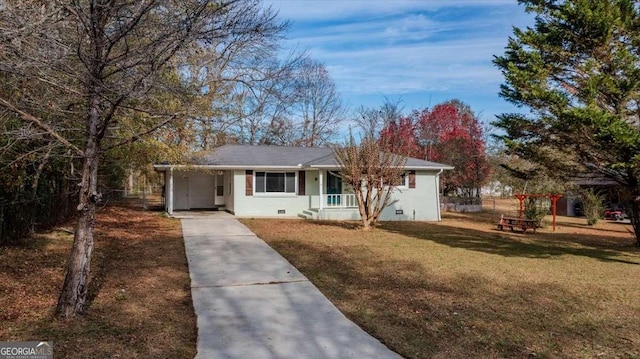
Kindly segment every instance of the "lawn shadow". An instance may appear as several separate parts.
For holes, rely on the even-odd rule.
[[[353,220],[311,220],[314,225],[326,226],[344,229],[351,230],[362,230],[363,228],[362,222]]]
[[[442,219],[463,219],[471,222],[491,224],[493,225],[497,224],[501,216],[504,215],[513,217],[517,217],[517,214],[513,213],[503,213],[493,212],[484,210],[481,212],[446,212],[442,213]]]
[[[626,232],[621,230],[616,230],[604,228],[598,228],[594,226],[588,226],[586,223],[584,224],[573,223],[564,221],[557,221],[557,225],[559,226],[573,228],[584,229],[588,229],[595,230],[601,232],[622,233]],[[629,225],[628,223],[612,222],[604,222],[607,223],[623,225]],[[627,233],[633,234],[634,233],[627,228],[625,228]]]
[[[407,358],[444,357],[460,358],[472,356],[479,357],[565,357],[563,341],[571,342],[576,337],[586,345],[595,342],[605,351],[616,352],[606,341],[599,337],[599,328],[590,323],[576,323],[574,309],[589,306],[583,298],[555,283],[495,283],[480,275],[440,273],[417,261],[392,259],[376,256],[355,247],[323,246],[292,240],[272,240],[268,242],[306,275],[348,317],[392,349]],[[550,342],[550,335],[557,335]]]
[[[532,258],[547,258],[564,255],[584,256],[604,261],[616,262],[636,265],[640,265],[640,256],[635,260],[630,260],[618,258],[638,254],[637,248],[629,241],[615,248],[610,246],[604,248],[593,243],[601,243],[605,240],[610,240],[620,244],[620,238],[610,238],[606,239],[601,236],[587,235],[574,236],[556,233],[545,233],[509,234],[498,231],[488,232],[470,229],[452,227],[422,222],[384,222],[379,229],[412,237],[423,240],[427,240],[453,247],[506,256],[514,256]]]

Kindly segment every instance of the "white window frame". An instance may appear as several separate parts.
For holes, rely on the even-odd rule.
[[[254,196],[275,197],[280,197],[284,196],[289,197],[294,197],[298,195],[298,171],[289,171],[267,170],[254,171],[253,174],[253,190]],[[274,174],[285,174],[285,191],[286,189],[286,173],[294,173],[294,192],[266,192],[266,178],[269,173]],[[265,192],[257,192],[257,173],[259,172],[265,173]]]
[[[409,179],[410,173],[409,171],[405,171],[403,172],[404,180],[402,185],[399,185],[394,188],[404,189],[408,189],[409,187]]]
[[[404,171],[402,175],[404,176],[404,179],[403,184],[401,184],[393,187],[396,189],[402,190],[409,189],[409,179],[410,171]],[[383,186],[386,188],[387,188],[391,187],[388,185]],[[382,180],[383,179],[379,180],[382,181]]]

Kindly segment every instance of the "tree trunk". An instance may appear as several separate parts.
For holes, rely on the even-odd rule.
[[[94,245],[93,237],[95,222],[96,203],[98,198],[96,188],[98,157],[91,158],[85,158],[80,198],[80,202],[78,206],[80,213],[75,230],[73,246],[67,265],[67,270],[62,291],[58,300],[56,314],[60,317],[71,317],[82,312],[86,302],[92,250]]]
[[[633,227],[636,240],[635,245],[640,247],[640,193],[635,193],[631,199],[631,220]]]
[[[368,230],[372,227],[370,225],[371,223],[368,212],[367,207],[367,201],[362,193],[362,188],[359,188],[354,191],[356,195],[359,211],[363,225],[363,230]]]
[[[84,310],[87,294],[91,257],[94,244],[93,239],[95,220],[96,205],[100,200],[100,196],[97,192],[98,165],[100,152],[99,145],[100,140],[98,135],[99,113],[99,100],[98,96],[93,96],[89,118],[88,135],[83,164],[82,178],[80,188],[78,211],[80,212],[75,231],[73,246],[67,265],[67,269],[63,286],[56,308],[56,315],[63,318],[75,316]]]

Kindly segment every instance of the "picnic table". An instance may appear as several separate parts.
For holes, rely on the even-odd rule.
[[[520,218],[514,217],[507,217],[502,214],[500,220],[498,224],[498,229],[503,231],[505,227],[509,227],[513,232],[515,228],[521,229],[524,233],[528,229],[532,229],[535,234],[537,226],[537,221],[533,219]]]

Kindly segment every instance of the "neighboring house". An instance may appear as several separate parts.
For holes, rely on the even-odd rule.
[[[214,150],[192,165],[185,166],[166,164],[155,165],[155,170],[165,173],[165,202],[167,212],[171,214],[178,210],[220,208],[242,217],[273,217],[282,216],[321,219],[360,219],[354,193],[333,173],[340,171],[334,156],[334,148],[234,145],[225,145]],[[408,157],[405,165],[404,184],[396,188],[391,196],[398,201],[382,212],[381,220],[410,220],[433,221],[440,220],[439,198],[439,175],[450,166]]]
[[[565,193],[563,198],[558,201],[557,208],[558,215],[572,216],[582,216],[582,202],[580,194],[580,190],[584,190],[591,189],[603,197],[603,204],[605,208],[620,209],[624,210],[624,201],[621,197],[620,192],[620,184],[601,175],[595,174],[578,174],[571,182],[577,189],[577,191],[570,191]]]
[[[513,196],[514,192],[514,188],[508,185],[503,184],[499,181],[492,181],[487,184],[481,188],[481,192],[482,196],[493,197],[498,197],[503,198]]]

